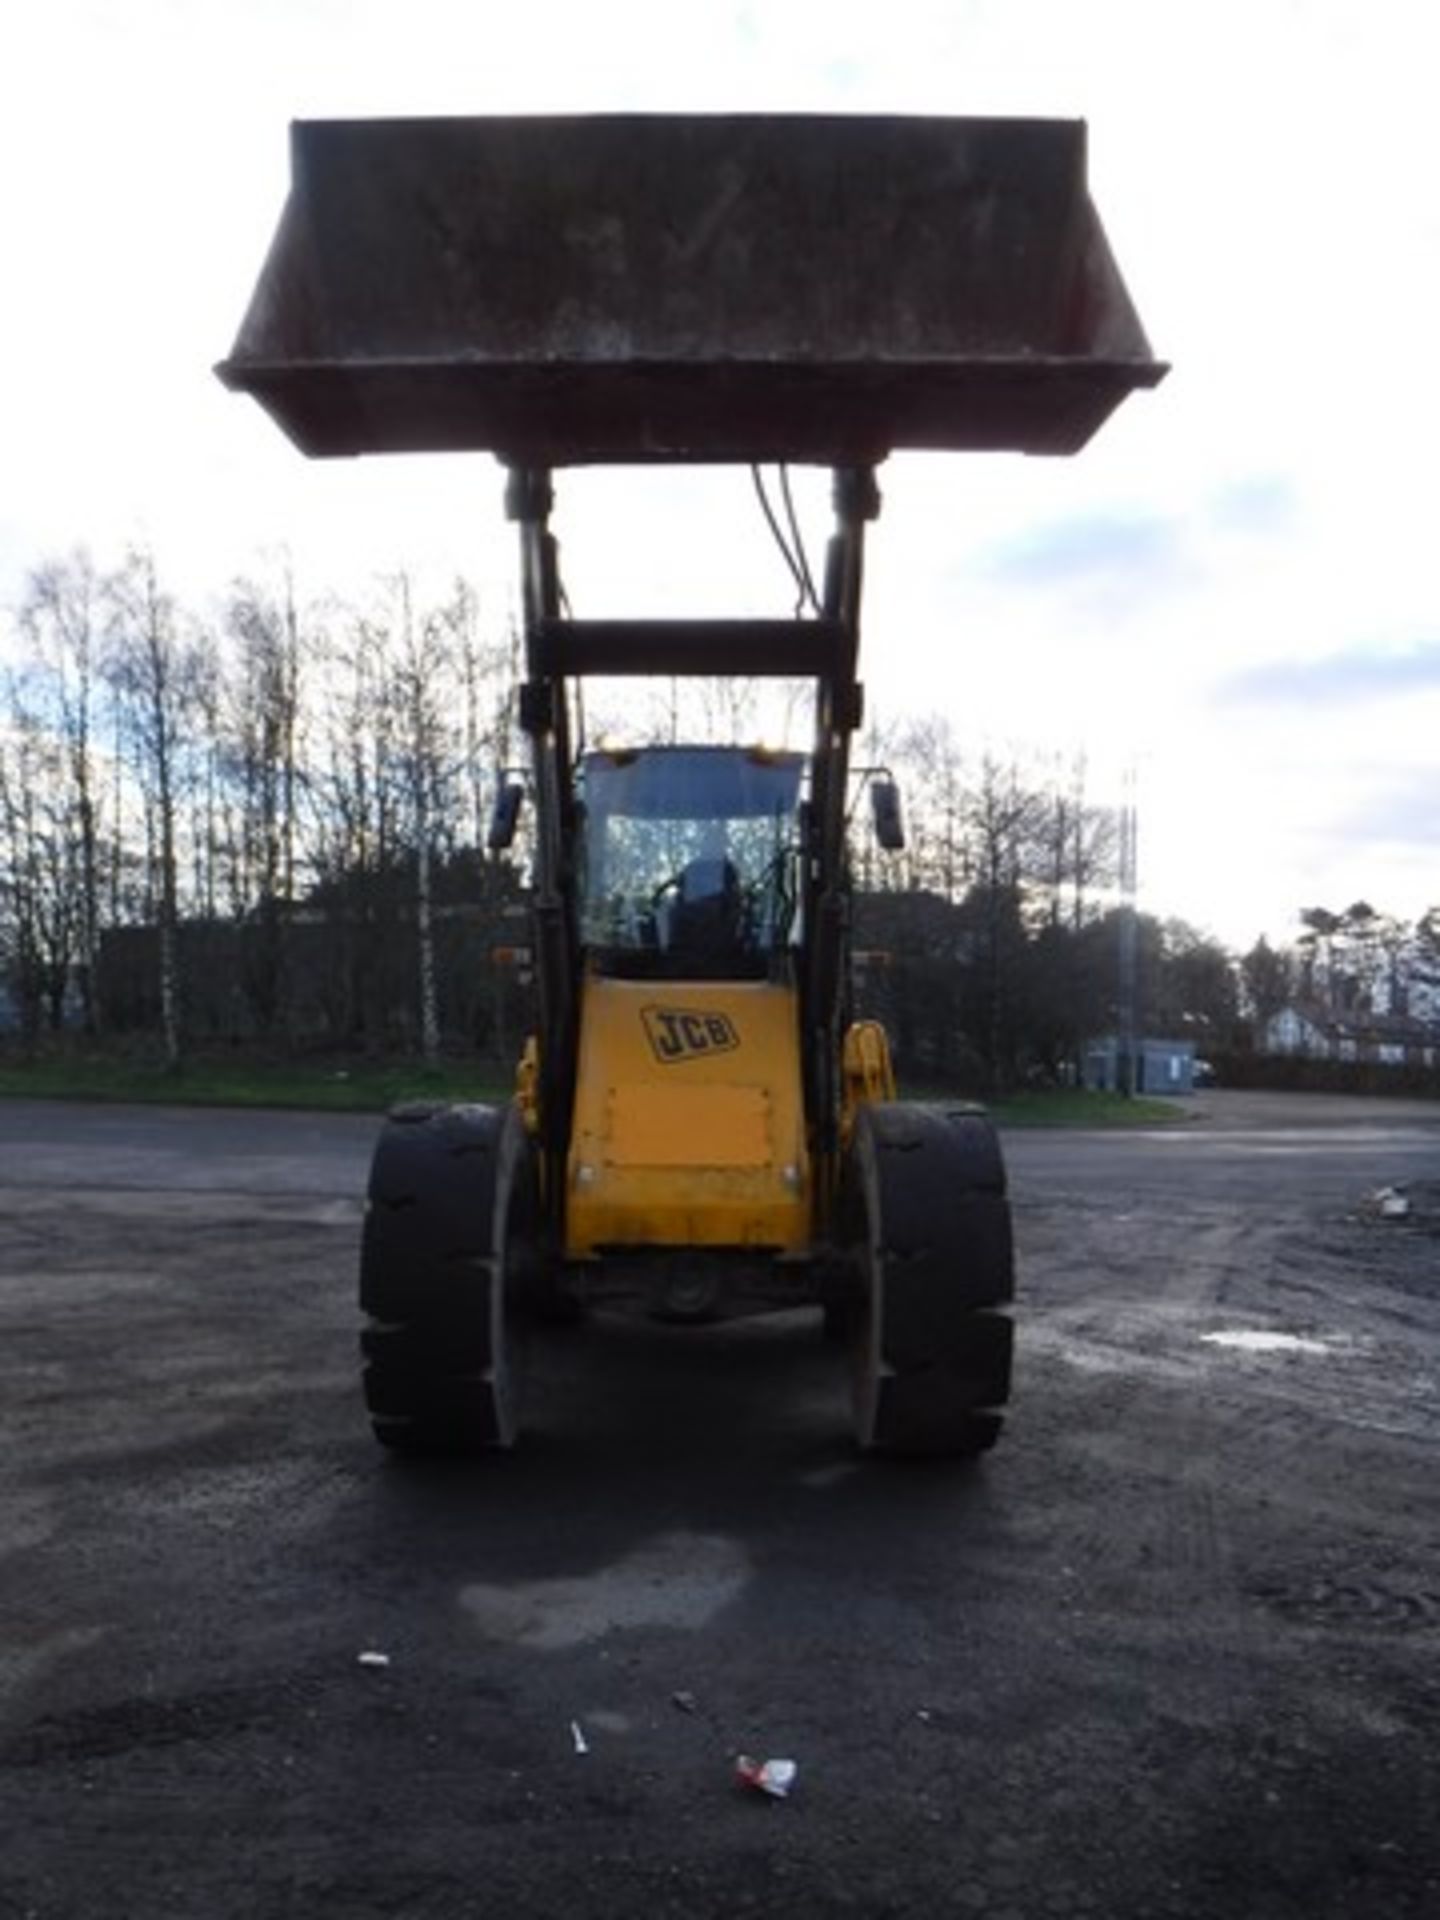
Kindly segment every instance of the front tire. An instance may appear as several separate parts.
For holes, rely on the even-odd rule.
[[[847,1169],[844,1222],[861,1294],[851,1342],[855,1434],[862,1450],[893,1454],[967,1456],[986,1451],[999,1435],[1010,1387],[1014,1327],[1004,1308],[1013,1297],[1013,1245],[1003,1163],[992,1125],[979,1109],[876,1102],[861,1109]]]
[[[535,1260],[539,1221],[534,1154],[517,1110],[477,1106],[399,1108],[385,1125],[373,1159],[362,1247],[359,1303],[367,1317],[361,1336],[364,1395],[377,1441],[396,1452],[469,1455],[514,1445],[518,1430],[518,1391],[512,1303],[517,1271]]]

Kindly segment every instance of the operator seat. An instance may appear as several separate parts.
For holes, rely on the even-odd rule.
[[[669,924],[669,945],[673,956],[700,971],[729,971],[745,948],[743,903],[738,872],[733,863],[727,858],[698,858],[689,862],[681,873]]]

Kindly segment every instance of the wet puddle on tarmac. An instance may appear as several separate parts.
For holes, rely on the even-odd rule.
[[[1254,1354],[1297,1354],[1325,1356],[1337,1352],[1337,1343],[1273,1330],[1242,1329],[1207,1333],[1201,1336],[1202,1343],[1228,1350]]]
[[[739,1596],[752,1573],[744,1547],[726,1537],[677,1532],[646,1542],[624,1558],[590,1573],[504,1585],[477,1582],[464,1588],[460,1601],[478,1628],[490,1638],[547,1652],[582,1645],[620,1629],[699,1629]]]

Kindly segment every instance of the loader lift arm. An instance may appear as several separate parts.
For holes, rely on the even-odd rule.
[[[507,512],[519,531],[526,670],[519,703],[521,723],[531,742],[537,823],[534,916],[539,1055],[539,1139],[548,1209],[561,1205],[574,1102],[581,944],[573,853],[576,825],[567,680],[588,675],[809,676],[816,682],[815,724],[802,870],[807,938],[801,988],[806,1117],[816,1150],[830,1164],[838,1153],[841,1109],[840,1057],[849,919],[845,850],[850,739],[862,718],[863,691],[857,676],[865,528],[880,512],[880,495],[872,468],[835,469],[833,481],[835,524],[827,549],[820,614],[807,620],[703,619],[577,621],[563,616],[557,541],[548,524],[554,503],[552,476],[547,469],[511,468],[507,486]],[[562,1223],[554,1210],[548,1222],[558,1235]]]

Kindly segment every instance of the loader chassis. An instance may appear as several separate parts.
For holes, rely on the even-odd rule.
[[[482,1149],[480,1117],[398,1115],[377,1148],[361,1286],[366,1312],[395,1311],[422,1243],[416,1166],[427,1161],[430,1205],[463,1218],[467,1190],[490,1182],[471,1204],[488,1252],[453,1261],[448,1308],[432,1262],[418,1293],[429,1319],[372,1324],[365,1336],[367,1400],[382,1443],[421,1448],[507,1444],[515,1429],[514,1326],[558,1307],[641,1310],[677,1322],[817,1305],[849,1344],[856,1437],[866,1449],[969,1454],[993,1444],[1009,1389],[1013,1266],[1003,1167],[990,1123],[976,1110],[915,1108],[846,1078],[849,746],[864,705],[856,674],[864,531],[880,504],[869,470],[839,471],[822,606],[815,619],[779,623],[609,622],[600,631],[562,615],[549,474],[512,472],[508,501],[520,529],[528,669],[520,704],[534,759],[537,1028],[533,1081],[522,1088],[523,1140],[502,1127]],[[812,677],[816,728],[810,756],[735,747],[649,746],[574,754],[568,682],[589,673],[722,674],[755,670]]]
[[[518,717],[529,741],[536,1022],[510,1107],[401,1108],[386,1122],[373,1163],[360,1271],[366,1398],[378,1439],[397,1449],[467,1451],[511,1444],[519,1427],[516,1329],[595,1308],[629,1307],[688,1321],[777,1306],[818,1305],[849,1346],[856,1439],[872,1450],[974,1454],[995,1440],[1010,1386],[1012,1258],[1004,1169],[992,1127],[979,1109],[897,1101],[884,1033],[849,1016],[847,841],[865,531],[880,509],[875,467],[896,448],[1074,453],[1128,393],[1162,378],[1088,197],[1081,123],[889,117],[627,116],[299,123],[292,128],[292,194],[222,379],[257,399],[307,455],[483,448],[500,456],[519,542],[525,653]],[[831,468],[835,524],[810,618],[577,621],[561,593],[551,471],[578,464],[766,460]],[[809,755],[680,746],[583,751],[572,692],[586,676],[800,675],[814,688]]]

